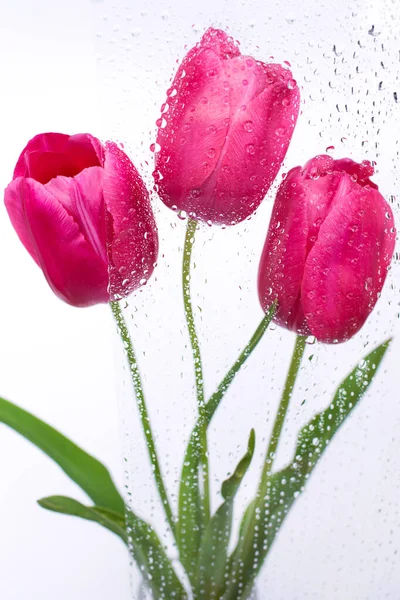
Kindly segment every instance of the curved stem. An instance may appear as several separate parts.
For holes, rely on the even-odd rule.
[[[259,526],[256,513],[262,514],[266,499],[274,459],[279,443],[285,419],[305,348],[306,337],[302,336],[297,336],[295,345],[280,402],[274,424],[264,463],[256,496],[249,505],[243,518],[240,538],[236,549],[232,555],[231,572],[242,577],[249,565],[248,558],[254,555],[254,545]],[[234,577],[229,589],[225,595],[226,600],[235,600],[243,595],[238,596],[237,582]],[[249,570],[254,570],[254,564]]]
[[[195,374],[195,378],[197,401],[199,416],[199,449],[201,456],[203,491],[203,506],[204,516],[208,522],[210,515],[210,496],[207,441],[207,427],[204,394],[204,384],[202,364],[200,348],[196,330],[191,300],[190,285],[190,272],[192,252],[197,224],[195,220],[188,218],[187,228],[183,252],[182,275],[183,298],[185,315],[192,351]]]
[[[276,311],[276,302],[271,305],[271,306],[261,321],[247,344],[231,368],[222,380],[215,391],[206,404],[205,408],[207,423],[210,422],[222,399],[230,385],[241,368],[261,340],[271,321]]]
[[[195,371],[195,379],[197,396],[198,408],[200,415],[204,407],[204,388],[202,364],[199,342],[197,336],[191,300],[190,285],[190,276],[191,258],[197,222],[189,218],[188,221],[186,234],[183,253],[182,274],[183,297],[185,314],[189,335],[191,345]]]
[[[300,367],[306,344],[306,337],[297,335],[295,345],[290,365],[281,398],[274,424],[265,460],[259,487],[258,495],[262,500],[265,496],[269,476],[272,470],[274,460],[279,443],[285,419],[294,387]]]
[[[140,417],[148,451],[154,474],[156,484],[163,506],[167,520],[174,536],[176,539],[176,525],[163,480],[149,417],[146,404],[139,370],[130,335],[119,302],[110,302],[111,307],[126,354],[128,361],[133,385],[136,397]]]

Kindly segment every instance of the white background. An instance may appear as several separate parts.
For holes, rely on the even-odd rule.
[[[150,183],[154,122],[184,45],[192,46],[209,24],[223,26],[242,42],[242,51],[265,60],[273,53],[278,61],[289,60],[302,91],[302,112],[283,171],[335,145],[333,156],[378,160],[376,181],[387,198],[399,193],[398,110],[392,95],[398,89],[398,9],[394,1],[325,3],[309,0],[304,6],[289,0],[278,3],[204,1],[194,8],[179,0],[132,3],[116,0],[102,3],[18,0],[0,7],[1,91],[0,132],[0,188],[8,183],[18,154],[32,135],[49,130],[68,132],[89,131],[98,136],[123,141]],[[370,393],[337,439],[288,519],[268,561],[262,584],[272,600],[400,600],[399,439],[400,417],[398,359],[400,348],[398,339]],[[154,494],[143,461],[145,453],[135,419],[131,419],[129,393],[123,401],[121,436],[113,375],[113,327],[107,307],[80,310],[70,308],[53,297],[42,276],[17,239],[2,208],[0,222],[1,234],[0,393],[41,416],[107,464],[119,485],[123,485],[120,441],[125,433],[123,448],[131,476],[130,489],[137,512],[162,522],[153,507]],[[121,541],[96,526],[44,511],[35,505],[36,498],[59,493],[85,499],[53,464],[15,434],[0,427],[0,596],[5,599],[129,599],[127,558]],[[129,303],[135,337],[156,430],[160,433],[161,459],[173,491],[182,456],[182,436],[188,434],[195,412],[179,289],[179,262],[185,224],[155,202],[162,244],[158,268],[150,284]],[[249,337],[262,316],[253,285],[272,202],[267,200],[252,220],[230,230],[201,230],[195,250],[197,269],[194,280],[201,340],[206,355],[205,376],[208,395]],[[211,453],[216,472],[213,482],[214,504],[217,500],[217,486],[242,453],[250,426],[257,425],[259,464],[294,337],[277,330],[269,333],[227,397],[228,408],[217,416],[211,429]],[[297,391],[297,402],[292,405],[277,466],[291,458],[298,429],[318,410],[327,405],[334,387],[360,357],[390,334],[398,335],[399,265],[394,263],[383,297],[360,336],[340,348],[311,346]],[[239,500],[244,504],[258,473],[255,467]]]
[[[105,463],[122,487],[122,466],[116,394],[114,383],[113,323],[107,305],[81,310],[71,308],[53,296],[40,271],[23,248],[9,223],[5,208],[0,206],[0,270],[1,292],[0,327],[0,394],[41,417]],[[93,524],[48,512],[36,505],[36,499],[53,494],[71,495],[85,502],[86,498],[50,460],[15,433],[0,424],[0,597],[5,600],[49,600],[53,598],[83,600],[127,600],[129,596],[128,558],[122,542],[112,534]],[[16,159],[28,140],[38,132],[51,131],[71,132],[90,131],[94,133],[97,118],[95,78],[96,74],[94,17],[92,4],[78,0],[63,2],[18,0],[0,3],[0,188],[4,188],[11,178]]]

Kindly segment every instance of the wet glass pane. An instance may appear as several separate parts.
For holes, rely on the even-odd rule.
[[[322,3],[318,1],[266,3],[205,0],[195,6],[178,0],[129,4],[121,0],[96,4],[99,100],[103,117],[98,124],[98,135],[119,141],[140,170],[149,189],[153,190],[154,154],[161,150],[155,145],[158,119],[177,68],[188,50],[196,44],[209,26],[222,29],[240,43],[240,52],[263,62],[275,62],[290,68],[301,95],[300,113],[286,158],[275,181],[256,213],[235,226],[201,226],[196,233],[192,261],[192,301],[203,360],[205,397],[209,398],[250,338],[263,316],[257,293],[257,273],[276,191],[285,173],[317,155],[373,162],[376,171],[372,178],[398,218],[399,162],[399,8],[395,1]],[[360,332],[344,344],[321,344],[309,337],[273,469],[283,469],[293,458],[298,432],[316,414],[329,406],[337,386],[362,358],[391,336],[395,339],[368,391],[331,443],[287,517],[272,546],[251,597],[276,600],[397,599],[400,586],[398,550],[400,521],[397,504],[400,481],[397,466],[400,444],[397,433],[400,416],[398,400],[399,267],[396,251],[386,282],[375,309]],[[134,344],[145,391],[151,423],[173,511],[177,511],[180,474],[186,445],[197,416],[194,372],[182,301],[181,264],[187,219],[164,206],[154,190],[152,200],[160,236],[160,251],[154,276],[126,301],[124,312]],[[243,457],[251,428],[257,432],[254,459],[236,497],[230,548],[234,548],[243,511],[254,495],[295,340],[294,334],[273,324],[229,389],[208,429],[212,512],[221,504],[221,483]],[[120,393],[123,422],[126,493],[133,511],[154,525],[186,585],[176,548],[164,517],[153,478],[127,367]],[[132,566],[132,598],[146,597],[137,568]],[[120,349],[120,371],[125,363]]]

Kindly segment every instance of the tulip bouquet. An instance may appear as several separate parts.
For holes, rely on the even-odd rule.
[[[55,294],[77,308],[109,302],[123,342],[152,469],[163,510],[179,556],[179,566],[145,515],[137,516],[134,505],[124,500],[104,466],[48,425],[4,399],[0,399],[0,419],[42,449],[85,491],[94,504],[89,507],[61,495],[39,500],[43,508],[97,522],[122,538],[141,571],[145,593],[156,599],[243,600],[253,597],[257,577],[282,523],[334,435],[368,389],[390,343],[386,340],[356,364],[334,393],[331,403],[300,430],[293,460],[280,471],[273,466],[308,336],[329,344],[344,342],[359,332],[379,298],[394,250],[396,234],[391,208],[372,181],[373,169],[368,160],[359,164],[350,159],[320,155],[290,170],[279,185],[259,266],[258,292],[263,318],[246,346],[209,399],[205,397],[201,352],[191,298],[191,259],[195,235],[201,224],[233,226],[254,213],[277,176],[295,128],[300,106],[299,88],[289,69],[242,55],[236,43],[222,30],[209,29],[183,60],[175,76],[159,118],[155,152],[154,188],[162,202],[188,221],[182,260],[183,305],[192,352],[198,416],[185,447],[177,506],[172,506],[160,463],[140,369],[120,302],[148,280],[156,264],[159,242],[149,194],[135,166],[121,148],[113,142],[102,143],[91,135],[40,134],[31,140],[21,154],[5,196],[6,208],[19,238],[41,269]],[[237,374],[273,322],[298,334],[256,490],[236,529],[233,517],[236,494],[251,463],[255,447],[255,430],[250,431],[246,453],[220,486],[221,501],[214,512],[211,508],[208,426]]]

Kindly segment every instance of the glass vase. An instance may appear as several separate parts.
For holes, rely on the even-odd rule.
[[[192,304],[202,358],[205,397],[209,399],[253,335],[263,315],[257,296],[257,271],[276,191],[284,172],[318,154],[376,162],[374,179],[398,218],[399,162],[398,131],[398,55],[399,9],[393,0],[369,3],[340,0],[333,4],[318,1],[269,3],[207,0],[194,7],[177,0],[131,4],[106,0],[96,6],[100,120],[97,135],[118,140],[138,166],[151,190],[156,123],[179,60],[197,43],[208,25],[225,29],[240,42],[241,52],[262,60],[287,61],[301,90],[301,112],[283,168],[254,216],[233,227],[199,226],[194,240],[190,281]],[[299,430],[330,403],[339,383],[370,350],[392,336],[391,349],[364,398],[332,442],[304,488],[297,490],[295,502],[284,518],[256,581],[258,598],[276,600],[397,598],[400,582],[398,550],[400,520],[396,501],[400,484],[396,460],[400,450],[397,358],[399,349],[398,324],[400,270],[396,253],[380,300],[361,332],[343,345],[324,345],[307,338],[305,355],[288,411],[273,469],[280,470],[293,459]],[[160,238],[160,254],[154,275],[137,293],[120,303],[135,350],[161,469],[174,516],[179,502],[179,486],[185,451],[197,417],[195,370],[182,297],[182,262],[187,219],[165,207],[154,192],[153,202]],[[236,544],[243,512],[254,496],[295,341],[292,333],[271,324],[249,359],[235,377],[207,430],[212,514],[222,505],[221,485],[245,454],[250,430],[254,427],[256,438],[254,457],[235,501],[230,549]],[[122,345],[116,347],[122,382],[120,392],[127,505],[150,523],[170,556],[189,597],[194,599],[157,492],[137,401]],[[142,573],[132,559],[132,600],[153,598],[142,580]]]

